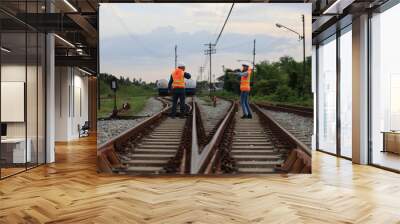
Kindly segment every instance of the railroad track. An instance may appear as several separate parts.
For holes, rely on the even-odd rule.
[[[230,153],[232,157],[236,162],[237,173],[274,173],[278,171],[275,168],[283,163],[287,155],[286,149],[281,145],[274,145],[274,140],[271,131],[267,128],[266,128],[259,115],[255,113],[253,119],[241,119],[239,113],[235,117],[235,127]]]
[[[223,141],[219,145],[213,164],[208,164],[209,168],[205,173],[223,173],[244,174],[249,173],[254,174],[277,173],[285,173],[289,172],[296,173],[311,173],[311,151],[307,146],[293,135],[257,105],[251,104],[254,111],[253,119],[241,119],[239,113],[235,113],[229,121],[230,125],[221,133]]]
[[[313,116],[313,108],[304,107],[300,106],[287,105],[283,104],[279,104],[263,103],[258,103],[257,105],[263,108],[267,108],[265,109],[281,112],[286,112],[296,114],[301,116],[310,117],[312,118]]]
[[[119,153],[120,155],[121,163],[124,165],[116,171],[123,174],[139,173],[140,174],[150,173],[158,174],[167,172],[166,168],[169,162],[177,153],[180,147],[186,119],[180,119],[164,118],[159,124],[155,126],[151,132],[145,135],[140,139],[132,139],[123,146],[123,153]]]
[[[194,98],[187,105],[190,109],[190,115],[185,119],[172,119],[167,116],[167,111],[171,108],[165,99],[166,106],[162,111],[150,117],[137,126],[114,138],[99,147],[98,152],[98,169],[104,172],[136,175],[137,174],[160,174],[164,173],[185,174],[203,174],[224,173],[228,174],[243,173],[261,174],[270,173],[311,173],[311,154],[307,146],[294,136],[258,106],[251,105],[256,112],[253,119],[240,119],[237,109],[237,103],[233,102],[225,115],[217,124],[210,135],[205,134],[200,112]]]
[[[182,151],[187,148],[189,138],[185,133],[189,127],[190,116],[175,119],[168,117],[169,112],[171,108],[169,98],[159,98],[163,103],[164,109],[158,113],[146,119],[137,125],[103,144],[98,149],[98,166],[101,171],[123,174],[131,174],[129,175],[144,174],[179,173],[181,168],[185,169],[181,161],[183,155]],[[190,115],[192,106],[190,102],[185,105]]]
[[[287,130],[292,134],[299,140],[309,147],[311,149],[311,140],[313,132],[313,113],[312,108],[298,107],[297,106],[279,105],[279,107],[272,106],[268,104],[256,104],[263,109]]]

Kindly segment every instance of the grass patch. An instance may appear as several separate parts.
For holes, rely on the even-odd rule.
[[[260,95],[252,95],[250,96],[250,100],[251,102],[260,103],[265,103],[280,104],[284,104],[296,106],[301,106],[313,108],[313,99],[311,98],[299,98],[301,99],[295,98],[290,98],[286,101],[276,101],[276,96],[272,95],[258,96]],[[234,93],[227,91],[218,91],[212,94],[216,95],[216,96],[232,100],[239,100],[240,96]],[[208,94],[207,97],[208,99]]]
[[[209,96],[210,95],[202,95],[198,96],[198,97],[205,102],[208,106],[212,106],[212,101]]]
[[[135,96],[133,97],[122,97],[117,98],[117,108],[121,108],[123,103],[127,102],[130,104],[131,108],[128,112],[123,114],[123,115],[128,116],[132,116],[136,114],[142,110],[145,106],[147,101],[151,96]],[[107,117],[110,115],[114,107],[114,99],[112,98],[107,98],[105,99],[101,99],[101,106],[99,110],[98,111],[98,117],[102,118]]]
[[[134,116],[144,108],[148,99],[156,94],[156,90],[147,86],[138,85],[130,84],[125,85],[120,85],[117,91],[117,107],[118,109],[122,108],[122,104],[126,102],[130,103],[130,110],[123,114],[120,115],[125,116]],[[99,118],[109,117],[114,107],[114,93],[106,83],[104,80],[100,80],[100,107],[97,112]]]
[[[218,97],[219,97],[231,100],[238,100],[240,99],[240,95],[227,91],[223,90],[221,91],[217,91],[212,94],[215,95]]]
[[[308,98],[292,99],[289,98],[288,100],[284,102],[273,100],[277,98],[274,96],[261,96],[255,95],[257,96],[251,96],[251,101],[257,103],[264,103],[279,104],[283,104],[295,106],[300,106],[313,108],[313,102],[312,98]]]

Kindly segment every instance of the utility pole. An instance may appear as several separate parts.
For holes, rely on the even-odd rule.
[[[177,68],[177,56],[178,58],[177,53],[177,45],[175,45],[175,67],[173,68]]]
[[[301,95],[303,95],[305,87],[306,70],[306,64],[305,47],[305,17],[303,13],[302,17],[303,29],[303,33],[302,37],[303,41],[303,76],[301,85],[302,87],[301,91]]]
[[[209,47],[204,51],[205,53],[205,55],[209,55],[209,67],[210,65],[209,70],[209,93],[211,96],[212,79],[212,54],[214,54],[216,53],[215,44],[212,44],[211,42],[208,44],[204,44]]]
[[[299,39],[298,39],[299,41],[303,40],[303,70],[302,79],[300,76],[299,83],[300,81],[297,91],[298,89],[298,95],[301,96],[303,95],[303,91],[305,88],[305,82],[306,70],[306,66],[305,46],[305,17],[303,13],[302,18],[303,27],[303,31],[302,35],[296,31],[290,28],[278,23],[276,23],[276,27],[281,28],[283,28],[294,33],[298,35]]]
[[[200,76],[200,80],[202,81],[203,80],[203,76],[204,68],[203,66],[200,66],[199,70]]]
[[[252,66],[253,72],[253,85],[255,82],[255,64],[256,48],[256,39],[254,39],[253,44],[253,59],[252,63],[253,67]]]

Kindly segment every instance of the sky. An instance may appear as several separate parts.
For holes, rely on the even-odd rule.
[[[195,80],[208,80],[209,74],[209,58],[204,53],[206,43],[214,43],[222,27],[232,3],[161,3],[102,3],[100,7],[100,72],[132,78],[141,79],[147,82],[154,82],[160,79],[168,79],[174,67],[175,59],[174,50],[177,44],[178,63],[185,63],[187,72],[190,72]],[[216,54],[212,54],[212,76],[216,78],[223,74],[223,67],[235,69],[240,68],[242,63],[237,60],[252,60],[253,40],[256,39],[256,63],[262,61],[275,61],[284,56],[291,56],[298,60],[302,60],[302,43],[296,34],[286,30],[277,28],[275,24],[280,23],[302,34],[302,26],[301,15],[305,14],[306,26],[306,56],[311,55],[311,4],[245,3],[236,3],[216,48]],[[199,73],[201,65],[205,67],[203,74]]]

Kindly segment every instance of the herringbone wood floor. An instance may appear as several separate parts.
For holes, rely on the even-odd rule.
[[[172,223],[343,223],[400,223],[400,175],[381,170],[373,167],[353,165],[348,161],[317,152],[313,154],[313,175],[268,175],[261,177],[222,177],[146,178],[100,175],[96,173],[95,160],[96,145],[93,137],[80,142],[57,146],[57,163],[41,167],[7,179],[0,182],[0,223]]]

